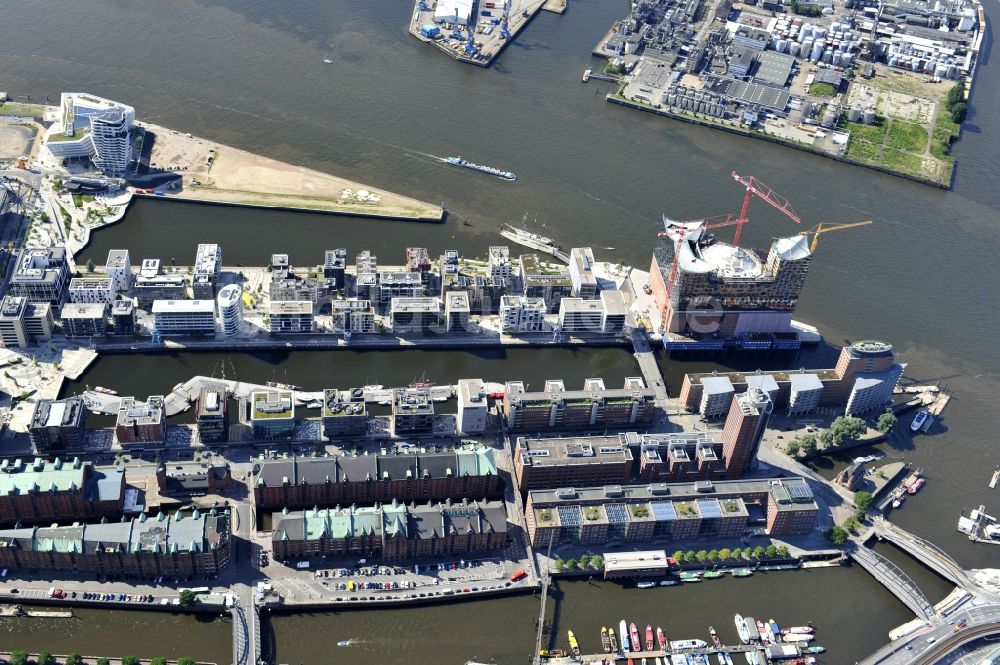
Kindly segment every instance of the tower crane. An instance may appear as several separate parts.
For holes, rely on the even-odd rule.
[[[744,186],[746,191],[739,217],[736,221],[737,227],[734,237],[733,245],[738,245],[741,234],[743,224],[747,221],[746,214],[752,195],[755,195],[799,225],[802,221],[792,208],[790,202],[754,176],[742,176],[733,171],[731,175],[735,181]]]
[[[873,224],[872,220],[857,221],[857,222],[837,224],[821,223],[810,229],[797,234],[808,237],[811,233],[813,236],[810,246],[810,252],[815,254],[818,244],[820,234],[828,232]]]

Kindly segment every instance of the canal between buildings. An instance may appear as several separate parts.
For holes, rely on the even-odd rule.
[[[911,379],[945,383],[956,395],[930,437],[898,433],[878,448],[926,469],[929,482],[892,520],[948,550],[967,568],[995,565],[995,551],[970,543],[953,529],[959,512],[983,503],[997,507],[985,484],[996,463],[994,402],[1000,391],[1000,358],[994,340],[998,324],[1000,173],[1000,75],[986,44],[970,106],[953,192],[944,192],[769,144],[620,109],[603,101],[607,85],[578,82],[595,43],[627,9],[626,2],[574,2],[564,16],[540,14],[490,70],[459,65],[405,35],[412,2],[181,0],[172,3],[39,0],[7,6],[0,29],[0,59],[7,91],[39,100],[70,89],[90,91],[134,105],[142,119],[433,202],[444,200],[453,217],[444,225],[387,222],[275,211],[253,211],[152,201],[136,202],[122,223],[97,233],[79,258],[103,264],[108,248],[128,248],[135,262],[146,256],[191,263],[197,242],[220,242],[226,265],[263,263],[272,252],[288,252],[294,265],[317,264],[327,248],[372,249],[383,264],[401,263],[406,245],[482,256],[499,239],[498,225],[527,218],[566,246],[591,245],[599,259],[647,268],[661,211],[681,220],[735,210],[742,193],[729,173],[755,174],[792,201],[804,224],[874,219],[872,226],[823,236],[795,318],[817,325],[832,346],[872,336],[892,342]],[[600,624],[627,618],[664,626],[672,637],[705,637],[710,623],[731,639],[733,612],[788,622],[816,621],[832,662],[851,663],[884,642],[888,630],[909,618],[905,609],[861,570],[853,568],[779,573],[648,592],[574,582],[560,584],[553,609],[561,643],[568,627],[593,647]],[[86,382],[145,397],[198,373],[250,380],[277,380],[313,387],[406,383],[423,375],[440,383],[471,375],[490,380],[564,378],[571,388],[588,376],[603,376],[611,386],[638,370],[626,350],[579,351],[292,353],[107,356],[66,390],[77,393]],[[505,664],[523,662],[532,647],[537,601],[524,597],[418,609],[280,616],[271,621],[278,662],[458,663],[475,656]],[[229,624],[150,613],[88,611],[70,622],[0,618],[0,648],[135,652],[229,662]],[[802,230],[756,201],[743,243],[764,248],[772,237]],[[453,154],[511,169],[519,181],[510,183],[444,166],[437,158]],[[777,362],[829,367],[836,348],[801,357],[723,360],[744,370]],[[943,582],[889,547],[885,550],[936,600],[947,592]],[[702,360],[662,362],[674,391],[681,373],[708,365]],[[355,637],[362,643],[332,654],[332,641]],[[839,459],[820,469],[830,475],[845,462]],[[115,39],[96,39],[112,26]]]

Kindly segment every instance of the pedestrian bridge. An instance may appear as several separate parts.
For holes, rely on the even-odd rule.
[[[889,541],[912,556],[938,574],[961,588],[968,588],[971,582],[966,571],[951,557],[935,545],[904,530],[883,518],[873,518],[874,536]]]
[[[860,544],[854,544],[848,550],[849,555],[871,574],[902,602],[913,611],[918,618],[928,620],[934,617],[935,612],[931,603],[909,576],[897,566],[884,557]]]
[[[262,660],[259,610],[253,599],[250,587],[243,585],[237,591],[238,603],[231,608],[233,639],[233,665],[258,665]]]

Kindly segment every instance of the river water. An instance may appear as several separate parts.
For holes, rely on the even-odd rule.
[[[729,173],[755,174],[792,201],[805,224],[873,219],[874,225],[823,236],[796,318],[816,324],[832,346],[872,336],[892,342],[911,379],[946,383],[956,396],[931,436],[895,435],[882,449],[926,468],[930,480],[920,496],[894,515],[894,521],[946,548],[969,568],[994,563],[993,548],[972,545],[953,529],[959,512],[981,504],[1000,509],[985,483],[997,462],[994,410],[1000,390],[1000,356],[995,351],[998,298],[1000,79],[987,39],[961,144],[955,187],[949,193],[776,146],[621,109],[603,101],[607,84],[579,83],[593,45],[626,9],[626,2],[575,0],[563,17],[541,13],[490,70],[458,65],[404,32],[413,5],[406,0],[376,2],[233,0],[39,1],[6,5],[0,29],[0,59],[7,91],[39,100],[68,89],[87,90],[132,104],[143,119],[448,206],[456,214],[444,225],[386,222],[282,212],[263,212],[149,201],[136,203],[122,224],[97,233],[81,257],[102,263],[110,247],[188,264],[198,242],[221,242],[227,264],[262,263],[271,252],[288,252],[294,264],[317,264],[325,248],[372,249],[383,263],[400,263],[406,245],[482,255],[502,222],[528,217],[566,246],[592,245],[599,259],[646,267],[661,211],[679,219],[735,211],[742,194]],[[558,624],[592,638],[597,624],[625,615],[702,635],[709,622],[728,629],[736,610],[789,622],[809,618],[838,637],[830,662],[850,662],[882,642],[888,629],[907,618],[904,608],[857,569],[782,574],[645,595],[576,584],[563,585]],[[338,661],[458,662],[473,655],[514,663],[529,652],[535,603],[523,598],[411,611],[281,617],[272,622],[280,662],[324,662],[331,656],[322,637],[364,635],[370,643],[336,656]],[[471,375],[490,379],[607,376],[610,384],[635,370],[628,353],[604,350],[493,355],[473,353],[231,355],[239,378],[276,378],[315,387],[411,379],[424,370],[437,381]],[[191,374],[211,372],[222,363],[217,355],[176,355],[102,358],[82,380],[144,395],[163,391]],[[800,230],[757,201],[743,243],[764,246],[775,236]],[[515,184],[448,168],[436,159],[452,153],[510,169],[520,176]],[[141,644],[152,650],[175,643],[175,631],[168,619]],[[937,599],[947,590],[918,566],[911,573]],[[827,367],[836,348],[787,362]],[[671,381],[703,361],[663,362]],[[28,644],[30,632],[19,627],[1,640]],[[116,619],[93,618],[100,632],[119,630]],[[228,629],[216,623],[219,642],[228,648]],[[750,368],[756,360],[725,359]],[[913,562],[889,550],[904,567]]]

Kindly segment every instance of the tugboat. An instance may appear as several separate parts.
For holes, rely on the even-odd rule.
[[[464,159],[460,156],[448,156],[445,161],[449,164],[466,168],[490,175],[492,175],[508,181],[513,181],[517,179],[514,173],[486,165],[477,164]]]

